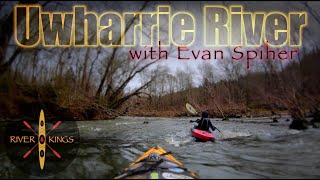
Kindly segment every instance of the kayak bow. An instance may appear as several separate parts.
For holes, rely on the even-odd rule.
[[[202,130],[196,129],[194,126],[192,129],[191,127],[192,136],[196,138],[197,140],[206,142],[207,141],[214,141],[215,139],[215,134],[211,132],[207,132]]]
[[[113,179],[199,179],[198,174],[192,172],[185,168],[183,164],[170,154],[171,153],[166,151],[160,147],[155,147],[150,149],[142,155],[132,163],[118,175]]]

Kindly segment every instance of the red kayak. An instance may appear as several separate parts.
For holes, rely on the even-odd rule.
[[[210,141],[214,141],[215,139],[215,134],[211,132],[204,131],[197,129],[193,128],[191,130],[192,132],[192,136],[201,141],[205,141],[203,142]]]

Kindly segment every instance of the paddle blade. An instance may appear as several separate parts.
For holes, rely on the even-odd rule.
[[[25,154],[23,157],[24,158],[28,157],[32,151],[33,150],[30,150],[26,153]]]
[[[55,157],[61,158],[60,154],[56,151],[52,149],[53,153],[57,156]]]
[[[188,103],[186,103],[186,107],[189,112],[193,114],[198,114],[198,112]]]
[[[25,121],[23,121],[24,124],[27,128],[32,129],[30,125]]]
[[[61,121],[59,121],[53,126],[52,130],[56,129],[61,123]]]

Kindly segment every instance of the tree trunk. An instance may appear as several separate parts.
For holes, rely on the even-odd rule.
[[[115,47],[113,50],[111,57],[109,58],[107,66],[105,70],[102,78],[99,85],[98,89],[96,93],[96,97],[100,96],[101,93],[103,89],[104,84],[111,66],[112,66],[114,59],[115,61],[115,56],[118,50],[118,47]],[[137,16],[135,16],[126,27],[126,28],[124,32],[120,38],[118,40],[116,44],[120,44],[121,40],[125,34],[126,34],[133,23]],[[143,11],[143,9],[145,9],[149,1],[145,1],[145,2],[142,7],[141,7],[139,11]]]

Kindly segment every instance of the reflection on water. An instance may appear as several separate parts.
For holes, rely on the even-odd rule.
[[[145,151],[154,146],[158,145],[169,151],[188,168],[193,171],[199,172],[201,178],[320,178],[320,131],[317,129],[311,129],[304,131],[288,130],[288,122],[281,118],[279,123],[275,124],[270,123],[265,119],[250,120],[250,122],[223,121],[213,120],[214,125],[221,130],[223,134],[216,132],[219,139],[214,143],[210,142],[204,143],[195,141],[190,135],[190,128],[195,124],[189,123],[189,119],[176,118],[172,119],[164,118],[140,118],[125,117],[112,121],[94,121],[78,122],[81,138],[81,143],[77,158],[71,164],[68,168],[58,174],[54,178],[111,178],[118,172],[134,160]],[[4,178],[11,178],[26,177],[21,172],[12,165],[6,156],[4,147],[1,143],[0,154],[0,176]],[[147,119],[150,123],[144,124]],[[264,121],[264,123],[256,123],[259,121]]]

